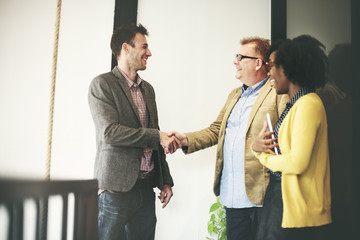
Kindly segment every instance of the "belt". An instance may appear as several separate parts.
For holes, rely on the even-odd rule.
[[[151,177],[144,179],[138,179],[132,189],[137,189],[154,188],[156,186],[155,181],[155,177],[151,176]],[[114,194],[115,193],[123,193],[119,191],[117,191],[106,189],[106,191],[107,191]]]
[[[156,186],[155,181],[155,177],[148,177],[150,178],[142,179],[138,179],[135,184],[133,188],[134,189],[135,189],[152,188]]]

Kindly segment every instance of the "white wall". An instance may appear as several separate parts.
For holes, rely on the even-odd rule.
[[[148,69],[139,75],[151,82],[156,90],[159,115],[160,126],[163,131],[177,130],[182,132],[195,131],[209,126],[211,122],[215,120],[231,90],[241,84],[235,77],[235,68],[233,64],[234,57],[240,46],[240,39],[247,36],[258,36],[270,38],[270,1],[264,0],[249,1],[245,0],[184,0],[180,1],[154,0],[139,0],[138,21],[147,27],[150,33],[148,40],[150,49],[153,55],[148,62]],[[215,162],[215,147],[185,156],[181,151],[167,157],[175,183],[173,200],[166,209],[161,209],[160,203],[157,207],[158,216],[157,239],[204,239],[207,235],[207,222],[209,218],[209,208],[216,199],[212,191]]]
[[[45,173],[45,168],[47,141],[49,97],[55,24],[56,0],[0,0],[0,70],[1,74],[0,85],[0,176],[43,177]],[[95,75],[109,70],[111,65],[111,53],[109,49],[109,42],[112,30],[114,5],[114,1],[84,0],[64,0],[62,4],[57,79],[56,85],[52,163],[51,176],[55,178],[90,178],[92,174],[92,168],[95,149],[94,130],[87,102],[87,91],[89,83]]]
[[[270,38],[270,1],[266,0],[249,1],[245,0],[184,0],[180,1],[168,0],[139,0],[138,21],[148,28],[150,35],[148,39],[150,49],[153,55],[148,61],[148,69],[139,75],[154,85],[157,96],[160,124],[162,130],[194,131],[208,126],[216,117],[224,103],[229,92],[241,83],[235,79],[234,55],[240,46],[239,41],[242,37],[255,35]],[[0,177],[20,177],[43,178],[45,170],[49,92],[51,72],[56,0],[0,0],[0,70],[1,74],[0,89]],[[94,0],[63,0],[61,21],[57,80],[56,87],[53,144],[51,172],[52,179],[83,179],[92,178],[95,149],[95,140],[94,129],[87,102],[87,92],[90,81],[97,75],[110,70],[111,56],[109,45],[113,24],[114,1]],[[185,156],[181,151],[167,157],[175,183],[173,200],[165,209],[161,209],[161,203],[157,203],[158,222],[156,236],[156,240],[175,239],[206,239],[207,233],[208,209],[215,200],[212,190],[216,146],[206,150]],[[52,234],[48,239],[59,239]]]

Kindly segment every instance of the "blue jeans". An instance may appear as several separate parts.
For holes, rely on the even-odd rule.
[[[234,208],[226,208],[226,212],[227,234],[227,240],[254,240],[261,213],[261,207],[253,207],[251,208],[242,208],[238,209]]]
[[[137,188],[133,189],[128,192],[111,192],[105,191],[99,195],[99,209],[98,220],[99,240],[124,240],[122,239],[131,240],[153,240],[155,235],[156,218],[155,211],[155,194],[152,188],[148,187],[146,188]]]

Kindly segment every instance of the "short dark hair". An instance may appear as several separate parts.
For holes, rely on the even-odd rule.
[[[327,71],[328,61],[325,52],[325,46],[320,41],[309,35],[301,35],[291,40],[288,39],[284,40],[280,40],[274,43],[269,49],[268,56],[273,52],[276,51],[275,62],[276,67],[282,66],[284,70],[284,73],[288,80],[303,87],[306,87],[313,90],[324,86],[327,78]]]
[[[113,55],[114,55],[117,59],[120,54],[121,48],[123,43],[126,43],[134,47],[134,43],[133,41],[135,37],[136,33],[140,33],[144,35],[144,36],[148,36],[148,32],[146,28],[143,25],[139,24],[138,26],[134,24],[126,24],[128,25],[123,25],[117,28],[114,32],[111,39],[111,43],[110,44]]]

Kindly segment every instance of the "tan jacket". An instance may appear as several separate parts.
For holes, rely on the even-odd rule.
[[[275,89],[271,88],[269,79],[260,92],[252,108],[247,124],[247,128],[245,146],[245,181],[246,191],[248,198],[253,204],[260,205],[262,204],[268,182],[268,176],[266,170],[256,157],[251,152],[250,147],[255,138],[259,133],[263,126],[266,113],[269,113],[273,124],[273,126],[284,109],[286,104],[289,100],[288,95],[277,95]],[[229,95],[224,107],[222,109],[216,120],[207,128],[196,132],[186,133],[189,143],[188,148],[184,148],[184,152],[187,154],[218,144],[217,150],[215,174],[213,190],[217,197],[220,193],[220,182],[223,166],[223,147],[225,135],[225,131],[228,118],[232,110],[242,93],[241,87],[240,87],[233,90]]]

